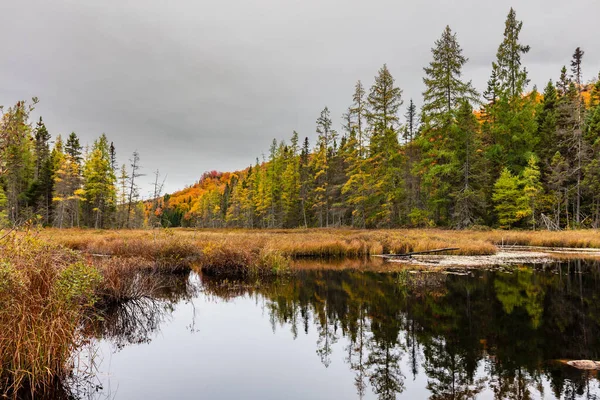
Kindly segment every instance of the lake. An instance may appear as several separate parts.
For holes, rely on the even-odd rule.
[[[78,378],[72,383],[73,391],[86,398],[142,399],[470,399],[600,398],[600,387],[596,371],[582,371],[566,365],[559,360],[582,359],[600,360],[600,268],[597,263],[576,260],[539,267],[524,266],[501,270],[467,270],[456,273],[380,273],[351,270],[305,270],[294,275],[269,279],[230,280],[195,274],[157,277],[157,298],[131,302],[105,311],[105,318],[86,327],[91,343],[80,355]]]

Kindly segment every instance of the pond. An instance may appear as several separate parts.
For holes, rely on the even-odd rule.
[[[93,340],[79,358],[89,375],[73,389],[87,398],[136,399],[400,399],[480,399],[600,398],[600,385],[595,371],[581,371],[559,361],[574,359],[600,360],[600,267],[594,263],[575,260],[541,267],[521,266],[506,270],[470,270],[463,274],[441,273],[380,273],[351,270],[306,270],[292,276],[263,280],[230,280],[194,274],[164,278],[157,298],[127,303],[106,312],[106,317],[85,329]],[[93,353],[93,366],[86,358]]]

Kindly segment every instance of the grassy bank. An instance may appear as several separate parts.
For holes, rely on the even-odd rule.
[[[134,256],[122,257],[97,257],[67,248],[34,233],[14,232],[0,240],[0,398],[70,398],[69,387],[62,384],[72,377],[77,352],[88,339],[82,328],[104,317],[102,310],[112,305],[152,298],[163,289],[157,282],[156,275],[172,275],[183,270],[189,271],[189,265],[181,261],[172,263],[156,263],[145,257]],[[160,256],[164,259],[179,260],[165,245]]]
[[[187,229],[106,231],[86,230],[49,230],[42,231],[41,236],[46,240],[83,253],[100,260],[117,256],[124,259],[137,260],[131,264],[147,263],[154,268],[187,268],[192,262],[206,273],[236,275],[280,273],[295,267],[292,261],[300,259],[359,259],[378,254],[420,251],[449,247],[459,247],[451,254],[462,255],[490,255],[496,253],[500,245],[510,245],[591,248],[600,248],[600,231],[590,230],[554,232],[542,231],[460,231],[433,229],[369,230],[335,229],[281,230],[197,230]]]
[[[147,231],[139,230],[106,231],[86,230],[59,230],[49,229],[42,232],[42,237],[52,242],[91,254],[125,256],[123,257],[140,256],[160,262],[178,262],[201,255],[215,254],[226,250],[232,254],[247,253],[250,260],[262,252],[278,252],[285,257],[298,258],[352,258],[377,254],[428,250],[443,247],[460,247],[454,254],[463,255],[487,255],[495,253],[498,245],[518,245],[585,248],[600,248],[600,230],[586,230],[554,232],[542,231],[459,231],[434,229],[378,230],[325,229],[291,230],[200,230],[180,229]]]

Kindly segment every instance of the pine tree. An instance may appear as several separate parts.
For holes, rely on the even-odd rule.
[[[117,164],[116,153],[116,149],[113,142],[111,141],[109,149],[110,159],[110,164],[114,174],[115,173],[117,172]]]
[[[529,82],[527,71],[522,65],[521,56],[529,51],[529,46],[520,43],[519,36],[523,23],[517,20],[515,11],[511,9],[506,20],[503,40],[498,49],[493,74],[498,78],[495,89],[497,97],[495,103],[486,107],[486,116],[489,121],[489,130],[491,137],[491,144],[487,150],[487,154],[497,175],[505,166],[519,174],[525,166],[537,142],[537,125],[535,117],[537,106],[537,94],[535,90],[528,95],[524,96],[524,92]]]
[[[423,68],[427,76],[423,79],[426,89],[423,93],[424,103],[421,113],[423,121],[431,129],[445,129],[454,122],[453,120],[462,100],[466,100],[477,103],[480,97],[470,82],[461,81],[462,69],[468,60],[463,54],[455,33],[451,31],[450,27],[446,26],[441,38],[435,42],[435,46],[432,49],[433,58],[428,67]]]
[[[360,80],[356,83],[353,98],[353,103],[349,108],[345,115],[347,120],[346,131],[349,135],[354,129],[357,137],[357,143],[359,151],[359,155],[362,157],[365,153],[364,149],[368,138],[366,134],[365,126],[367,115],[367,104],[364,97],[366,92]]]
[[[530,49],[529,45],[524,45],[519,42],[519,36],[524,22],[516,20],[516,12],[511,8],[505,23],[504,39],[497,51],[497,62],[498,68],[497,73],[500,90],[510,98],[520,97],[523,93],[529,81],[526,69],[521,67],[521,55],[528,53]]]
[[[309,220],[313,220],[308,215],[308,210],[312,210],[312,205],[309,204],[310,198],[310,193],[312,189],[312,176],[311,163],[309,162],[310,148],[308,137],[305,137],[300,155],[300,194],[302,213],[303,227],[308,228]]]
[[[557,91],[551,79],[545,88],[541,108],[537,116],[538,134],[539,141],[536,147],[535,151],[546,164],[542,165],[543,171],[548,171],[549,166],[553,155],[558,151],[556,131],[557,131]]]
[[[369,227],[389,227],[396,226],[401,222],[400,205],[404,195],[404,185],[402,181],[402,156],[396,131],[391,128],[387,128],[382,132],[376,131],[371,137],[369,148],[369,156],[365,161],[368,165],[368,184],[370,188],[367,201],[366,222]]]
[[[45,162],[49,158],[50,152],[49,145],[49,141],[51,137],[47,130],[41,116],[36,127],[34,135],[35,143],[35,172],[34,179],[39,180],[40,178],[41,172]]]
[[[453,208],[451,190],[459,180],[460,170],[453,159],[455,139],[452,132],[456,130],[457,115],[462,103],[471,101],[478,102],[478,94],[469,82],[461,81],[463,67],[468,60],[463,55],[455,34],[447,26],[432,50],[433,58],[428,67],[424,68],[426,75],[424,82],[426,86],[421,114],[423,125],[419,141],[422,157],[420,168],[423,173],[423,183],[428,189],[431,212],[435,213],[437,223],[447,223]]]
[[[344,194],[347,207],[351,210],[352,225],[356,227],[365,228],[366,224],[367,202],[371,192],[369,185],[368,164],[366,160],[360,155],[360,145],[354,128],[350,134],[346,144],[346,158],[345,163],[347,168],[346,173],[348,177],[342,188],[342,194]]]
[[[331,191],[330,187],[331,183],[330,166],[331,153],[336,144],[337,133],[332,128],[332,123],[329,111],[327,107],[325,107],[316,122],[317,126],[316,131],[319,135],[315,154],[312,163],[314,171],[314,180],[315,184],[314,191],[314,203],[313,207],[318,211],[319,226],[329,226],[330,219],[329,212],[331,204]]]
[[[23,101],[19,101],[15,106],[11,107],[3,114],[0,124],[0,129],[2,140],[0,159],[5,185],[5,194],[7,198],[8,219],[13,225],[31,216],[28,202],[29,198],[26,193],[34,179],[35,165],[33,142],[29,120],[29,115],[36,101],[32,105],[28,105]]]
[[[34,178],[29,187],[27,192],[27,196],[31,205],[35,207],[35,212],[42,215],[42,223],[45,225],[49,223],[52,210],[53,181],[52,177],[54,172],[52,163],[50,157],[50,149],[49,142],[51,137],[41,117],[40,118],[34,132],[34,138],[35,142],[34,149],[35,167]]]
[[[78,138],[75,132],[71,132],[66,142],[64,150],[66,154],[70,155],[80,166],[83,159],[82,158],[82,147]]]
[[[53,191],[53,226],[60,228],[79,226],[80,201],[83,200],[83,190],[81,187],[82,182],[79,164],[73,156],[64,152],[62,138],[58,135],[51,156],[54,167],[53,182],[54,180]]]
[[[553,156],[551,160],[547,178],[547,184],[549,193],[551,197],[553,217],[554,224],[558,227],[562,226],[561,222],[562,216],[562,206],[565,205],[565,213],[566,223],[568,226],[568,197],[565,183],[568,178],[569,168],[567,162],[558,150]]]
[[[578,225],[581,221],[581,181],[583,177],[583,166],[589,151],[588,143],[584,140],[583,133],[582,118],[580,113],[582,100],[574,82],[570,82],[566,93],[562,96],[558,102],[557,127],[557,137],[561,153],[571,168],[570,176],[574,177],[573,182],[570,182],[573,187],[575,209],[573,212],[574,222]]]
[[[479,134],[480,126],[473,112],[471,104],[465,98],[457,112],[456,123],[452,132],[451,151],[453,155],[451,163],[453,171],[458,172],[459,180],[453,182],[453,187],[450,192],[450,197],[454,200],[453,215],[453,224],[459,228],[464,228],[474,224],[482,213],[485,201],[483,189],[487,183],[485,160],[482,156],[482,145]]]
[[[410,143],[415,139],[418,129],[418,118],[416,106],[411,98],[405,115],[406,121],[406,125],[403,134],[403,138],[405,143]]]
[[[286,227],[296,227],[300,225],[302,219],[300,195],[300,162],[298,133],[294,130],[291,140],[291,145],[286,153],[285,168],[283,172],[282,179],[283,188],[282,189],[282,195],[283,213]]]
[[[580,47],[577,47],[574,52],[571,63],[571,69],[572,75],[574,80],[577,85],[577,87],[581,92],[582,88],[582,84],[583,80],[582,75],[582,63],[584,52]]]
[[[399,124],[398,112],[399,108],[402,104],[402,90],[398,87],[394,87],[394,80],[385,63],[375,78],[375,82],[371,88],[367,101],[369,108],[367,112],[367,118],[372,130],[378,130],[382,133],[384,129],[397,129]]]

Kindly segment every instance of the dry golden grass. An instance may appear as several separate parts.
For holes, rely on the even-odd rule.
[[[41,241],[30,235],[12,235],[0,241],[0,396],[17,397],[24,390],[30,392],[32,397],[52,388],[56,381],[68,376],[71,366],[71,358],[83,339],[79,329],[82,318],[92,306],[95,299],[95,290],[101,279],[96,269],[84,263],[76,253]]]
[[[452,254],[463,255],[485,255],[494,254],[499,244],[516,245],[587,248],[600,248],[600,230],[586,230],[555,232],[541,231],[502,231],[498,230],[482,231],[461,231],[434,229],[362,230],[342,229],[250,230],[195,230],[189,229],[104,231],[88,230],[62,230],[48,229],[41,232],[42,237],[48,240],[85,253],[132,257],[139,257],[157,262],[185,263],[193,258],[211,258],[207,262],[229,262],[246,264],[264,253],[276,252],[290,258],[353,258],[385,253],[398,253],[429,250],[446,247],[460,247]]]
[[[166,268],[187,268],[192,261],[207,273],[241,275],[254,273],[259,274],[287,271],[293,259],[339,259],[362,258],[377,254],[402,253],[450,247],[459,247],[450,254],[460,255],[490,255],[496,253],[499,245],[549,246],[555,247],[600,248],[600,232],[593,230],[555,232],[541,231],[501,231],[497,230],[481,231],[468,230],[462,231],[434,229],[364,230],[342,229],[247,230],[236,230],[184,229],[103,231],[89,230],[62,230],[48,229],[41,232],[42,237],[50,241],[86,253],[132,258],[132,265],[139,258],[155,265],[162,265]]]

